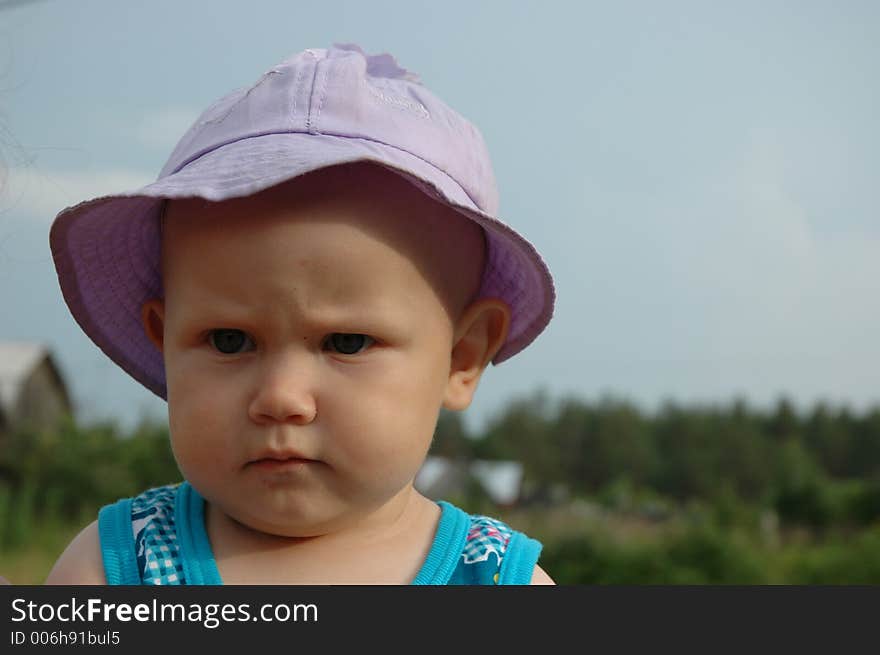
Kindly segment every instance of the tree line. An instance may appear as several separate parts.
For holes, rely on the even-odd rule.
[[[553,489],[563,488],[569,496],[594,496],[623,483],[681,502],[697,499],[713,502],[730,498],[774,509],[783,521],[802,523],[818,529],[840,521],[864,525],[880,519],[880,406],[861,412],[820,403],[800,413],[789,399],[781,397],[771,409],[759,410],[738,399],[726,404],[687,407],[669,401],[651,415],[629,401],[608,397],[592,402],[571,396],[553,401],[545,391],[513,400],[488,422],[482,434],[469,434],[459,414],[443,411],[438,422],[433,453],[456,458],[500,459],[521,461],[525,470],[524,493],[527,501],[551,497]]]

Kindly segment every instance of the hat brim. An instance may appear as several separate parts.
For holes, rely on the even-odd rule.
[[[237,141],[208,152],[172,174],[135,191],[103,196],[66,208],[57,215],[50,232],[50,245],[63,296],[77,323],[113,361],[158,396],[167,398],[163,356],[147,337],[141,321],[141,306],[147,299],[163,297],[160,265],[161,239],[159,220],[163,201],[174,198],[195,197],[216,201],[250,195],[314,170],[354,161],[372,161],[400,174],[428,194],[484,227],[487,238],[487,262],[479,297],[502,298],[513,310],[507,339],[492,361],[497,365],[525,348],[543,331],[552,316],[556,293],[549,270],[533,246],[505,223],[479,209],[458,183],[437,167],[405,151],[366,139],[319,134],[286,133],[265,135]]]

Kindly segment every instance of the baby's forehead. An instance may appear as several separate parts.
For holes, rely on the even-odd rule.
[[[363,239],[378,238],[404,246],[408,242],[433,245],[435,251],[447,242],[452,246],[465,240],[483,239],[482,229],[462,214],[432,198],[400,175],[380,166],[364,161],[320,169],[280,183],[254,194],[228,199],[218,203],[198,198],[173,199],[166,203],[163,216],[163,231],[228,232],[236,234],[282,222],[307,222],[316,238],[332,238],[343,225],[357,227]]]
[[[277,218],[288,220],[294,215],[298,220],[325,218],[328,210],[334,208],[351,219],[389,224],[398,223],[402,226],[424,221],[451,210],[429,197],[401,176],[381,166],[363,161],[321,169],[281,182],[255,193],[213,202],[199,197],[170,199],[165,203],[164,212],[165,216],[184,214],[189,222],[196,216],[211,222],[233,215],[273,215]]]
[[[169,201],[165,212],[163,270],[168,256],[175,258],[177,253],[187,257],[209,241],[223,241],[223,247],[239,251],[255,239],[247,238],[263,229],[272,238],[261,242],[270,248],[303,250],[301,241],[306,242],[318,252],[330,253],[328,269],[332,269],[334,248],[339,249],[335,257],[357,259],[361,250],[368,251],[374,245],[408,261],[441,296],[460,295],[454,288],[479,286],[485,250],[482,228],[458,212],[432,199],[402,177],[377,166],[337,166],[296,178],[252,195],[214,203],[196,198]],[[255,249],[246,255],[256,261],[262,254]]]

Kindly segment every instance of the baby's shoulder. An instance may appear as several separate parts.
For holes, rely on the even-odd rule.
[[[98,521],[94,521],[81,531],[69,544],[57,560],[45,581],[46,585],[105,585],[106,581],[101,554]]]

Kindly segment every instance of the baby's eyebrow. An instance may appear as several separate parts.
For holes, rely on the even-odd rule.
[[[406,321],[398,305],[387,305],[389,303],[345,305],[304,312],[289,309],[277,304],[270,308],[263,306],[253,306],[225,297],[206,299],[206,311],[202,319],[214,322],[227,322],[246,326],[270,321],[279,322],[290,322],[311,331],[348,329],[355,330],[392,331],[403,327]]]
[[[392,323],[400,320],[401,313],[399,304],[391,304],[379,301],[365,302],[361,301],[355,304],[349,303],[332,306],[319,307],[318,309],[294,311],[297,317],[305,323],[314,324],[362,323],[368,322],[383,323]]]

